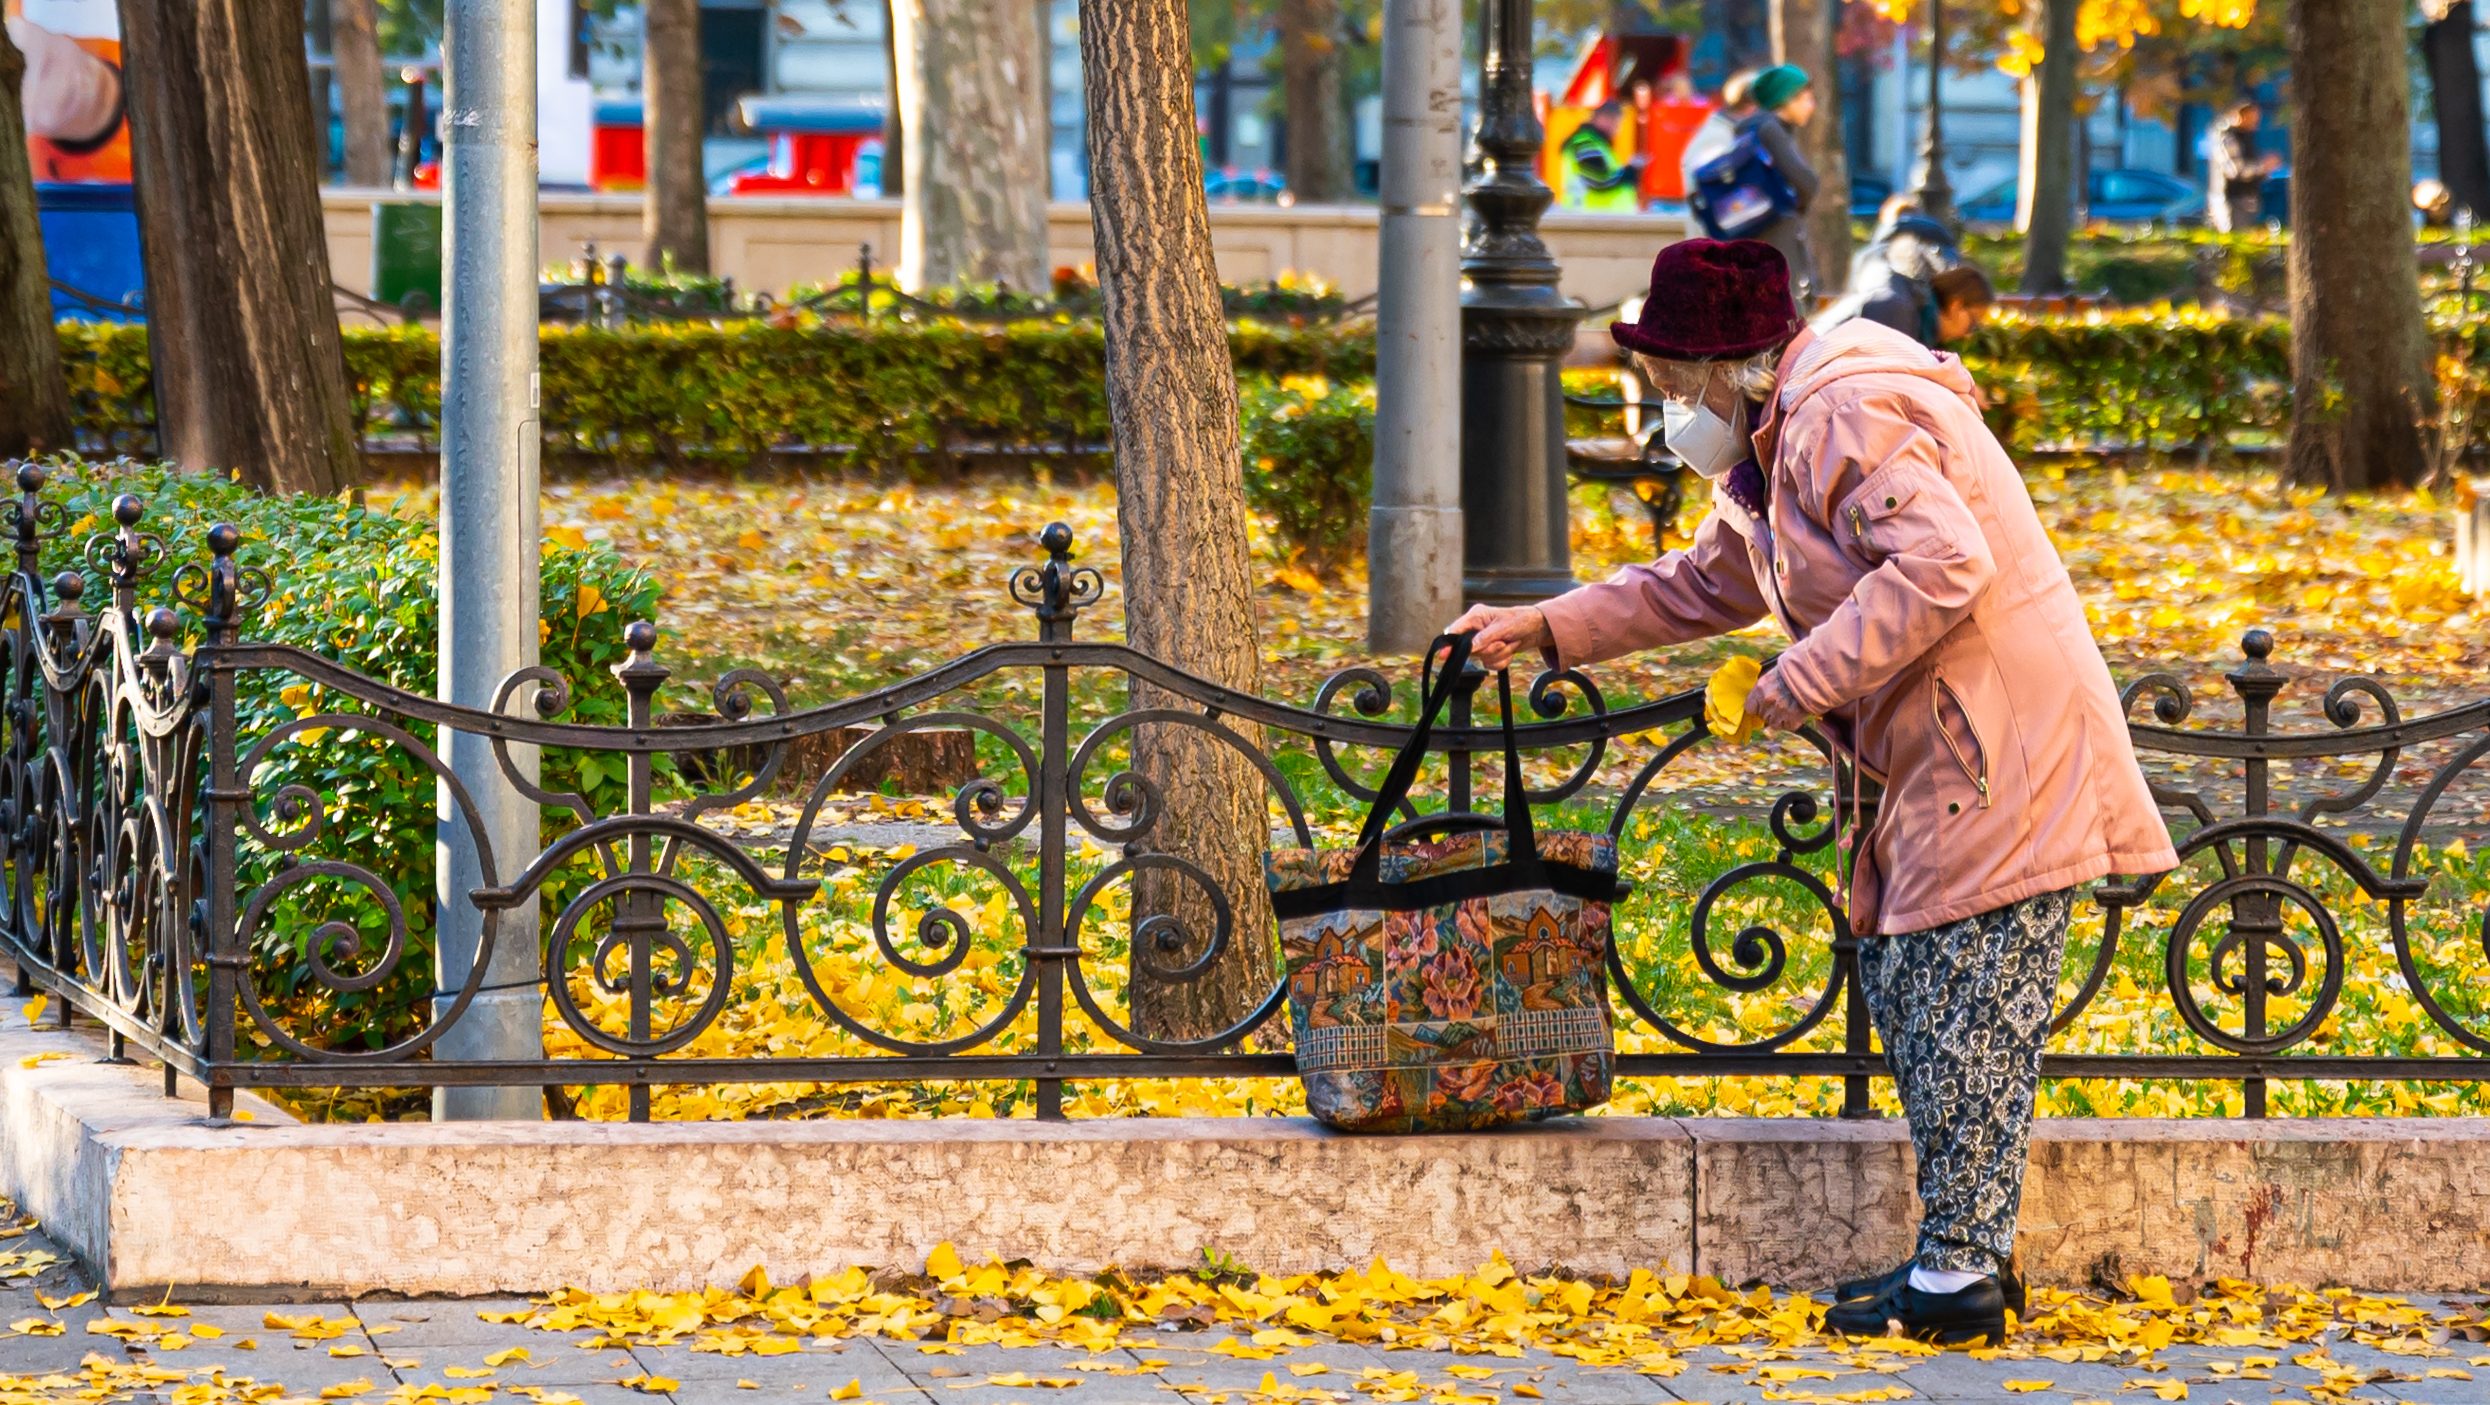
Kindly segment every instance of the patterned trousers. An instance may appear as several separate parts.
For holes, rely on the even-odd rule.
[[[2017,1220],[2041,1055],[2053,1009],[2074,894],[2064,889],[1931,930],[1866,939],[1859,948],[1867,1004],[1894,1075],[1913,1139],[1922,1216],[1915,1262],[1926,1269],[1993,1273],[2007,1261]]]

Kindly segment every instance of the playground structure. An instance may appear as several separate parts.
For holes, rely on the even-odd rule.
[[[1566,143],[1605,103],[1618,102],[1627,114],[1611,142],[1618,165],[1643,157],[1637,194],[1640,207],[1681,204],[1687,196],[1679,161],[1689,141],[1718,105],[1692,92],[1689,74],[1689,43],[1682,35],[1629,31],[1603,33],[1587,43],[1566,83],[1556,94],[1538,96],[1539,116],[1545,132],[1540,175],[1559,196],[1559,202],[1580,208],[1580,200],[1569,198]]]

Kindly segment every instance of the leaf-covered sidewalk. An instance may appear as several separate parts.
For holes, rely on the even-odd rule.
[[[2203,1296],[2144,1278],[2115,1293],[2036,1290],[2034,1319],[2005,1348],[1942,1352],[1898,1340],[1828,1339],[1808,1298],[1654,1271],[1607,1284],[1520,1274],[1498,1260],[1461,1277],[1420,1282],[1383,1267],[1291,1279],[1258,1276],[1214,1255],[1199,1273],[1152,1280],[1051,1277],[1028,1267],[964,1264],[945,1247],[924,1267],[775,1284],[757,1269],[738,1286],[695,1293],[566,1293],[502,1301],[315,1300],[241,1306],[101,1305],[39,1232],[21,1223],[0,1253],[0,1402],[160,1400],[185,1405],[292,1400],[608,1405],[634,1401],[847,1401],[899,1405],[1497,1405],[1544,1402],[2115,1401],[2477,1401],[2490,1368],[2482,1305],[2222,1282]]]

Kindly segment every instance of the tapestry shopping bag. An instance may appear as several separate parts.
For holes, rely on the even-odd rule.
[[[1378,792],[1353,850],[1288,849],[1269,855],[1266,875],[1280,922],[1297,1064],[1312,1116],[1344,1130],[1412,1132],[1466,1130],[1587,1109],[1609,1097],[1615,1055],[1605,979],[1611,903],[1617,894],[1615,842],[1606,833],[1535,833],[1515,742],[1509,673],[1500,672],[1505,785],[1504,827],[1415,842],[1386,842],[1385,834],[1425,758],[1431,731],[1461,683],[1470,637],[1448,634],[1430,647],[1421,717]],[[1439,674],[1432,669],[1438,648],[1450,651]]]

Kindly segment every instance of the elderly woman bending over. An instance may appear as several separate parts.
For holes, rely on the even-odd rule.
[[[1638,322],[1611,328],[1666,401],[1668,445],[1713,486],[1712,511],[1688,548],[1529,608],[1474,607],[1452,628],[1475,633],[1474,656],[1491,669],[1527,647],[1568,668],[1733,631],[1771,616],[1793,641],[1752,691],[1747,710],[1771,727],[1796,728],[1811,718],[1882,795],[1872,832],[1860,836],[1854,811],[1844,918],[1859,936],[1864,990],[1912,1130],[1923,1213],[1913,1259],[1879,1277],[1840,1285],[1827,1325],[1856,1334],[1902,1331],[1947,1342],[2004,1338],[2006,1308],[2022,1308],[2011,1252],[2037,1079],[2076,887],[2107,875],[2163,872],[2177,857],[2136,762],[2109,674],[2076,595],[2011,461],[1983,423],[1973,382],[1958,362],[1871,321],[1853,321],[1817,336],[1794,315],[1783,256],[1763,243],[1689,240],[1660,253]]]

